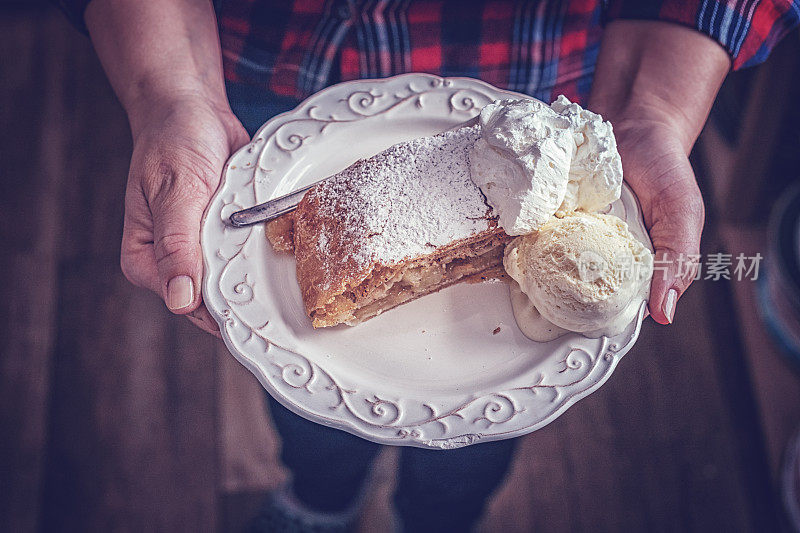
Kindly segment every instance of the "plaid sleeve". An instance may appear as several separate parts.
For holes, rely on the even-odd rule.
[[[663,20],[688,26],[708,35],[720,43],[731,56],[734,70],[756,65],[764,61],[781,38],[796,26],[800,20],[800,0],[669,0],[653,1],[631,0],[610,0],[606,20],[622,19]]]

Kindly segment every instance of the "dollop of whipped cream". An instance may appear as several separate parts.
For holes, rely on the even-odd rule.
[[[620,197],[622,179],[622,167],[611,124],[597,114],[582,108],[561,95],[551,106],[537,100],[499,100],[485,106],[478,117],[482,135],[474,145],[469,156],[471,177],[499,217],[500,226],[510,235],[523,235],[537,230],[554,214],[562,215],[575,211],[597,211]]]

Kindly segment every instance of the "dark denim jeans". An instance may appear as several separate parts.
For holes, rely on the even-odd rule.
[[[508,470],[517,439],[483,443],[447,451],[406,447],[401,449],[394,503],[404,530],[410,532],[465,532],[470,530],[482,514],[487,499],[503,480]],[[371,464],[382,446],[343,431],[316,424],[294,414],[270,397],[269,404],[274,424],[282,439],[281,459],[293,476],[293,493],[300,501],[315,510],[333,512],[344,510],[356,500],[369,475]]]
[[[476,444],[453,450],[444,451],[405,447],[401,450],[397,489],[394,498],[395,506],[405,531],[422,532],[456,532],[469,531],[481,515],[487,499],[502,481],[509,467],[517,439]],[[294,495],[303,503],[314,510],[332,512],[344,510],[356,500],[369,474],[372,462],[380,450],[380,445],[345,432],[311,422],[293,413],[269,396],[271,415],[282,442],[281,459],[291,473]],[[290,99],[275,99],[254,88],[228,85],[228,93],[233,110],[251,135],[270,117],[295,107],[298,102]]]

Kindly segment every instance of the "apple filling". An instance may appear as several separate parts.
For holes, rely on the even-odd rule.
[[[460,249],[435,258],[427,257],[412,261],[399,268],[380,268],[375,270],[372,275],[357,286],[335,296],[329,304],[312,312],[311,317],[316,327],[343,322],[352,326],[409,301],[437,291],[468,278],[479,280],[502,277],[502,260],[504,248],[504,240],[496,236],[491,236],[486,239],[472,244],[466,250]],[[335,316],[329,315],[325,309],[334,309],[338,311]]]

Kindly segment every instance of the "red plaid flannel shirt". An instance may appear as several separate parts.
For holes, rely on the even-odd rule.
[[[500,87],[526,93],[546,101],[561,93],[579,102],[588,96],[604,23],[614,19],[661,20],[686,25],[712,37],[728,51],[736,69],[761,63],[783,35],[800,21],[800,0],[356,0],[216,0],[226,81],[257,86],[284,97],[303,98],[332,83],[350,79],[383,77],[410,71],[479,78]],[[78,24],[88,0],[57,0]]]
[[[800,2],[788,0],[655,0],[593,0],[547,1],[493,0],[474,1],[456,0],[227,0],[220,4],[219,21],[227,81],[259,85],[279,95],[303,98],[335,82],[352,79],[384,77],[405,72],[426,72],[448,76],[469,76],[549,101],[559,93],[581,102],[588,96],[602,34],[602,23],[618,18],[664,20],[692,27],[718,41],[731,54],[734,69],[763,62],[774,44],[800,20]]]

